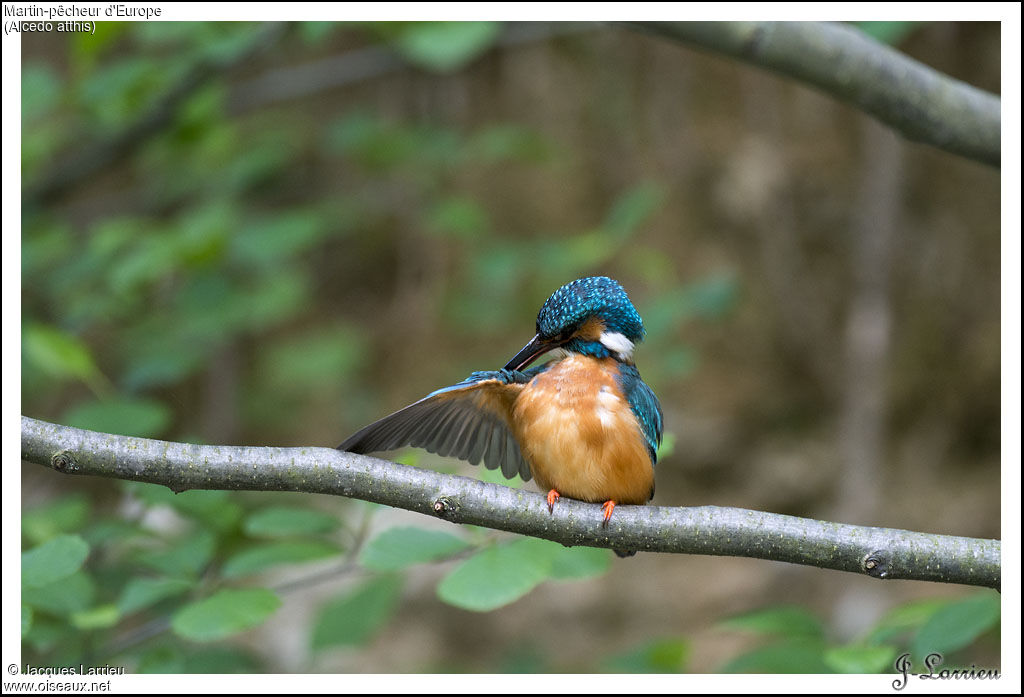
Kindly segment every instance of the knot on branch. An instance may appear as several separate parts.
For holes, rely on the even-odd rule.
[[[63,473],[75,473],[79,471],[80,467],[75,461],[73,453],[68,450],[63,450],[54,454],[51,458],[51,466],[56,470]]]
[[[875,550],[866,555],[862,561],[862,568],[864,572],[873,577],[881,579],[889,577],[890,567],[889,559],[883,550]]]
[[[458,511],[459,505],[456,500],[451,497],[446,496],[442,496],[434,501],[432,508],[436,516],[443,518],[448,518]]]

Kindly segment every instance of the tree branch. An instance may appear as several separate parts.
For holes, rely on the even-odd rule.
[[[628,26],[721,53],[805,82],[872,115],[913,141],[925,143],[996,167],[1000,166],[1000,98],[943,74],[870,37],[853,27],[839,23],[815,22],[629,22]]]
[[[564,544],[647,551],[753,557],[859,573],[881,579],[910,579],[984,586],[999,589],[1001,580],[1001,542],[841,524],[747,510],[711,506],[693,507],[617,506],[611,522],[603,527],[599,506],[563,498],[549,514],[545,498],[540,494],[325,448],[295,448],[204,446],[97,433],[21,417],[23,459],[69,474],[92,475],[162,484],[178,492],[192,489],[269,490],[332,494],[361,499],[439,517],[455,523],[465,523],[543,538]]]
[[[320,93],[411,69],[410,63],[387,44],[375,44],[295,65],[271,68],[252,78],[232,86],[229,113],[242,113],[287,100],[308,98]],[[495,41],[493,49],[504,49],[594,30],[600,27],[591,22],[512,22],[505,25],[501,34]]]

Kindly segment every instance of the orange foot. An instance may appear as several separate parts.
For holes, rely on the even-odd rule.
[[[603,524],[607,524],[611,517],[616,504],[614,500],[608,500],[602,504],[602,508],[604,512],[603,519]]]
[[[553,514],[553,510],[555,502],[561,498],[560,494],[555,489],[551,489],[547,495],[547,501],[550,514]]]

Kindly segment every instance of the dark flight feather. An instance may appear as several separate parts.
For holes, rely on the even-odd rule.
[[[482,463],[489,469],[500,469],[504,477],[511,478],[518,474],[524,480],[531,479],[531,472],[509,427],[507,411],[501,405],[512,402],[502,391],[513,390],[519,385],[524,385],[548,366],[544,365],[525,371],[502,370],[476,372],[462,382],[436,391],[424,398],[360,430],[340,445],[337,449],[362,454],[392,450],[407,446],[420,447],[436,454],[465,460],[475,465]]]

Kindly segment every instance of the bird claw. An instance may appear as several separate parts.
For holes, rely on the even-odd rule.
[[[555,489],[551,489],[547,495],[547,502],[549,510],[549,514],[553,514],[553,510],[555,502],[561,498],[560,494]]]
[[[603,513],[603,520],[602,525],[607,525],[612,515],[614,509],[616,505],[614,500],[608,500],[602,504]]]

